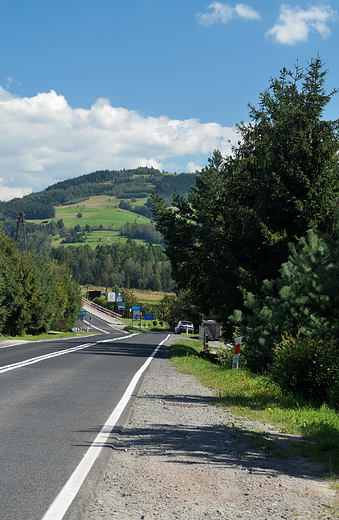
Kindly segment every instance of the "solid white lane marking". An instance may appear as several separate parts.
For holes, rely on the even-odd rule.
[[[109,334],[109,332],[105,330],[101,329],[100,328],[95,326],[91,323],[85,320],[84,319],[84,323],[85,323],[90,326],[90,327],[95,329],[106,334]]]
[[[92,343],[89,343],[70,348],[36,357],[25,360],[12,364],[0,367],[0,374],[4,373],[8,371],[27,366],[49,359],[74,352],[78,350],[82,350],[99,343],[106,342],[111,342],[119,340],[124,340],[130,337],[134,336],[134,333],[128,336],[124,336],[96,342]]]
[[[103,447],[106,443],[109,436],[129,401],[138,382],[141,376],[148,366],[162,345],[168,339],[170,333],[156,348],[151,355],[136,373],[129,384],[123,396],[114,410],[77,467],[41,520],[62,520],[69,507],[76,496],[80,488]]]

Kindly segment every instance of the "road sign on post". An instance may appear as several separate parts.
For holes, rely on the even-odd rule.
[[[235,341],[235,346],[233,360],[232,369],[238,369],[239,367],[240,348],[241,346],[242,337],[238,337]]]
[[[124,300],[124,292],[111,292],[107,294],[107,298],[108,302],[123,302]]]
[[[141,306],[132,306],[131,310],[132,312],[132,324],[133,326],[133,321],[139,321],[140,325],[140,331],[141,329],[141,308],[142,310]]]
[[[136,321],[140,321],[140,316],[141,314],[139,310],[133,310],[133,320]]]

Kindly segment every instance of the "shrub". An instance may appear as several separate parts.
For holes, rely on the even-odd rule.
[[[154,319],[153,324],[154,327],[157,326],[158,323],[156,319],[155,321]]]
[[[227,369],[231,369],[232,368],[234,353],[234,348],[226,348],[217,352],[216,355],[217,362],[222,366]]]
[[[326,402],[335,407],[338,407],[339,385],[339,346],[336,339],[328,336],[324,338],[317,336],[301,336],[300,332],[294,337],[285,333],[280,343],[275,345],[273,356],[273,362],[271,366],[272,374],[275,380],[280,386],[284,390],[291,392],[295,396],[299,396],[317,401],[321,403]]]

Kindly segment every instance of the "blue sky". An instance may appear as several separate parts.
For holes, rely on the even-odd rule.
[[[289,3],[254,1],[247,3],[229,3],[198,0],[110,0],[60,0],[52,2],[37,0],[12,0],[2,3],[0,14],[0,39],[2,51],[0,81],[0,201],[43,189],[54,182],[102,169],[118,169],[149,165],[171,172],[194,171],[204,166],[216,147],[224,154],[230,153],[229,141],[236,143],[235,123],[248,120],[248,103],[257,105],[259,93],[267,87],[270,77],[277,77],[283,66],[292,69],[296,62],[303,66],[319,53],[329,71],[326,84],[328,91],[339,86],[338,47],[339,1],[321,3],[307,2]],[[332,119],[338,118],[338,93],[324,115]]]

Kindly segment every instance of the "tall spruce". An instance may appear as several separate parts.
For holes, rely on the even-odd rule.
[[[235,307],[241,307],[244,292],[250,291],[258,293],[264,279],[276,278],[280,267],[288,258],[288,243],[298,241],[311,227],[335,236],[335,222],[332,211],[333,202],[339,194],[338,141],[339,121],[326,121],[322,119],[323,112],[337,90],[326,94],[325,81],[328,71],[324,69],[321,58],[313,59],[305,70],[296,65],[294,72],[283,69],[278,78],[270,80],[268,89],[259,95],[259,108],[249,105],[251,122],[238,124],[240,139],[231,156],[223,158],[217,150],[196,180],[186,199],[177,196],[173,197],[173,207],[168,208],[163,198],[154,196],[152,209],[156,219],[156,227],[164,235],[166,252],[171,262],[173,277],[181,288],[190,289],[199,300],[202,311],[226,319]]]

